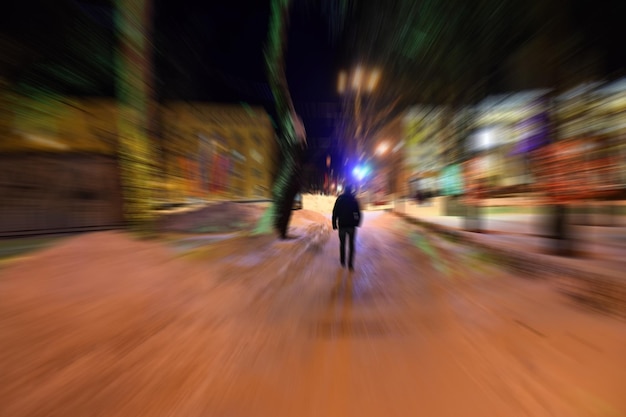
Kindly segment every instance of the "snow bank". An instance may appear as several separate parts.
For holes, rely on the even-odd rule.
[[[141,293],[145,296],[159,292],[165,297],[172,288],[170,280],[182,272],[169,250],[157,242],[136,240],[122,232],[98,232],[82,235],[65,240],[55,246],[36,253],[31,257],[8,267],[2,271],[0,283],[6,302],[2,302],[2,308],[22,302],[41,300],[52,302],[56,299],[83,299],[87,296],[92,297],[107,297],[119,292]]]
[[[320,213],[331,214],[334,206],[335,201],[337,197],[335,196],[330,196],[309,194],[305,194],[303,197],[303,208],[309,210],[315,211]]]
[[[244,230],[252,228],[262,216],[266,208],[257,205],[228,202],[221,202],[193,211],[175,213],[166,215],[159,220],[157,226],[157,230],[161,232],[202,233],[220,233],[239,230]]]
[[[181,212],[164,215],[157,223],[157,230],[161,232],[194,233],[224,233],[243,230],[251,230],[258,224],[263,215],[269,208],[258,205],[227,202],[221,202],[193,211]],[[336,197],[330,196],[321,196],[308,194],[303,196],[303,210],[294,211],[292,219],[308,219],[321,222],[325,221],[331,213]],[[326,214],[326,216],[311,217],[313,212]]]
[[[330,236],[331,226],[329,218],[318,212],[304,209],[297,212],[292,216],[291,227],[294,231],[295,234],[300,236],[299,239],[304,241],[304,245],[305,249],[319,249],[324,245]]]

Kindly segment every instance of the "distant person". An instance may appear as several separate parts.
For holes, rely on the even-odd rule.
[[[339,229],[340,249],[340,261],[342,266],[345,267],[345,246],[346,234],[349,238],[349,249],[348,268],[353,271],[354,251],[356,228],[360,226],[362,218],[359,204],[354,194],[353,186],[347,185],[343,193],[337,199],[333,209],[332,222],[333,230]]]

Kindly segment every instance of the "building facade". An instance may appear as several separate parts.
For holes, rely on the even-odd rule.
[[[271,199],[271,187],[277,160],[276,136],[269,117],[263,109],[238,106],[230,106],[202,103],[175,102],[164,105],[162,109],[164,162],[170,198],[192,197],[203,199]]]
[[[447,114],[445,109],[422,106],[411,108],[405,115],[405,164],[411,193],[433,189],[443,195],[478,194],[482,196],[506,196],[525,193],[559,196],[562,200],[572,204],[588,199],[607,198],[623,198],[626,187],[626,115],[626,78],[610,83],[588,83],[559,95],[549,90],[531,90],[489,97],[472,107],[458,110],[454,115]],[[458,158],[450,158],[453,149],[464,154],[459,163]]]
[[[51,97],[47,100],[36,100],[4,94],[2,98],[6,111],[0,117],[0,191],[3,200],[0,206],[0,235],[6,235],[56,230],[115,227],[123,223],[120,174],[117,157],[118,115],[115,100],[60,97]],[[156,157],[152,164],[157,174],[151,187],[155,206],[163,202],[184,202],[194,199],[250,200],[271,198],[271,188],[276,163],[277,146],[270,118],[262,108],[204,103],[174,103],[165,104],[158,109],[160,124],[158,131],[151,133]]]

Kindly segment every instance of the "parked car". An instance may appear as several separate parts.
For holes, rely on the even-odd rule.
[[[294,198],[293,204],[292,207],[293,210],[299,210],[303,208],[302,198],[302,194],[298,193]]]

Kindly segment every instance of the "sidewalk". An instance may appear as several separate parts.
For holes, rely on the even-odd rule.
[[[499,244],[522,245],[525,251],[545,253],[550,251],[552,242],[548,235],[548,227],[549,217],[544,215],[527,215],[488,215],[481,217],[481,230],[485,233],[472,233],[482,238],[491,240]],[[585,258],[619,264],[626,268],[626,226],[590,226],[572,224],[570,228],[576,251],[583,254]],[[410,216],[426,222],[461,231],[465,231],[465,218],[455,216]]]
[[[546,228],[542,226],[547,216],[535,214],[503,215],[492,214],[481,217],[482,233],[472,232],[464,230],[464,218],[452,216],[416,215],[414,211],[397,207],[395,213],[416,224],[443,236],[462,243],[471,245],[489,253],[499,262],[518,271],[534,276],[551,276],[561,278],[574,278],[576,287],[583,283],[585,292],[609,298],[615,302],[624,303],[626,299],[626,235],[625,216],[619,216],[613,227],[572,225],[573,247],[578,256],[567,257],[551,254],[555,242],[546,235]]]

